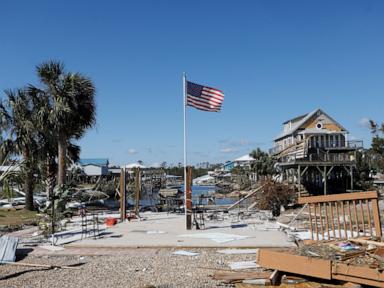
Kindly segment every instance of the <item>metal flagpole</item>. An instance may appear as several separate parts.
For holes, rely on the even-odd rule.
[[[186,110],[187,106],[186,99],[186,88],[187,90],[186,83],[186,74],[184,71],[183,76],[183,99],[184,119],[184,167],[184,202],[185,218],[187,223],[187,213],[188,215],[187,208],[187,160],[187,142],[186,123],[187,118],[186,115]]]

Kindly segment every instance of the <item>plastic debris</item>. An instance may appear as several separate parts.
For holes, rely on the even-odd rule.
[[[193,252],[183,250],[179,250],[172,253],[174,255],[191,256],[195,256],[199,255],[199,253]]]

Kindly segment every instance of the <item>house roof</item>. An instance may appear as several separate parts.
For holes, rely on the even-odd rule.
[[[284,131],[275,138],[275,141],[282,138],[295,132],[304,124],[318,112],[320,112],[324,114],[338,125],[345,131],[348,132],[344,127],[321,109],[317,109],[313,111],[305,115],[305,117],[301,118],[302,119],[299,118],[303,116],[300,116],[292,119],[301,119],[299,121],[295,122],[290,130],[286,131]],[[291,120],[289,120],[283,123],[283,124],[287,123]]]
[[[298,116],[288,120],[282,123],[285,124],[286,124],[290,122],[295,122],[305,117],[307,114],[303,114],[303,115]]]
[[[83,158],[78,161],[79,164],[83,166],[89,165],[102,166],[108,166],[109,162],[107,158]]]

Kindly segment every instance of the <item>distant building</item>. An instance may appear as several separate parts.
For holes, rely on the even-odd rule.
[[[210,168],[210,163],[208,162],[202,162],[197,164],[196,165],[195,167],[197,168],[208,169]]]
[[[234,168],[237,167],[250,168],[253,161],[255,161],[255,159],[248,154],[246,154],[232,161],[228,161],[223,164],[222,169],[224,171],[230,171]]]
[[[90,158],[88,159],[81,159],[77,162],[81,167],[86,175],[89,176],[99,176],[108,175],[108,168],[109,162],[107,158]]]

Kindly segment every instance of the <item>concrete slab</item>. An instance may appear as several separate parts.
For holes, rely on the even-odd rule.
[[[206,223],[206,230],[185,230],[185,219],[184,215],[148,212],[140,214],[144,219],[138,220],[127,221],[106,229],[103,236],[98,239],[85,239],[65,245],[65,247],[97,247],[104,248],[108,247],[113,248],[157,248],[162,247],[166,248],[181,247],[227,247],[232,248],[236,247],[247,248],[270,247],[294,247],[295,245],[289,241],[285,233],[274,229],[270,230],[265,230],[265,224],[261,224],[263,230],[258,230],[254,224],[253,219],[249,219],[249,223],[253,223],[252,225],[246,225],[236,228],[231,228],[231,220],[218,222]],[[237,235],[241,237],[232,237],[234,240],[217,243],[221,241],[213,241],[209,235],[203,238],[195,236],[202,234],[216,234],[221,235],[226,234]],[[149,231],[161,231],[161,233],[147,232]],[[193,237],[185,237],[188,233]],[[241,222],[247,224],[247,221]]]

